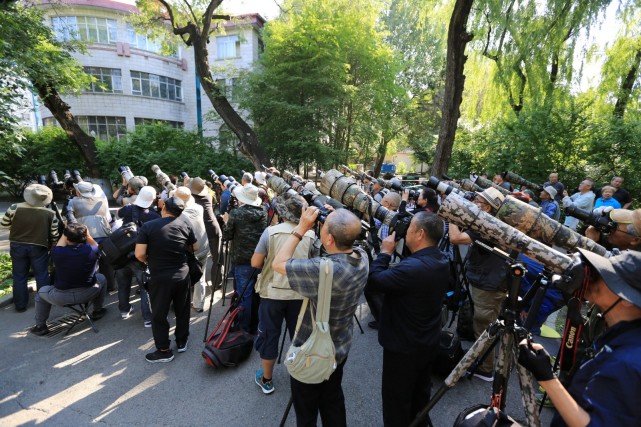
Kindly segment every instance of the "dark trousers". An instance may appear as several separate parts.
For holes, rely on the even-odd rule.
[[[184,271],[184,275],[177,272],[173,274],[162,274],[155,276],[152,275],[149,285],[149,291],[152,313],[152,332],[157,350],[166,350],[170,348],[169,331],[169,323],[167,319],[170,307],[173,301],[176,318],[175,338],[177,343],[186,343],[189,335],[190,305],[190,294],[189,290],[190,284],[187,268],[179,270]]]
[[[408,355],[384,350],[383,361],[382,391],[383,411],[383,420],[386,427],[392,426],[405,427],[411,424],[417,414],[428,403],[430,396],[431,380],[430,376],[433,357],[433,352],[422,352]]]
[[[379,322],[383,304],[384,296],[383,292],[373,292],[367,289],[366,286],[364,293],[365,298],[367,302],[371,313],[375,321]]]
[[[297,427],[304,427],[316,426],[319,411],[323,426],[339,427],[346,426],[346,413],[344,397],[342,386],[343,368],[345,364],[345,360],[339,364],[334,372],[329,379],[319,384],[306,384],[298,381],[290,376],[291,390],[296,417]]]

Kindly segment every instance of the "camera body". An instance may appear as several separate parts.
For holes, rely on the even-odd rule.
[[[602,233],[608,234],[617,228],[618,224],[610,219],[609,213],[605,214],[601,214],[583,210],[575,206],[571,205],[564,208],[565,214],[578,219],[584,223],[593,226]]]

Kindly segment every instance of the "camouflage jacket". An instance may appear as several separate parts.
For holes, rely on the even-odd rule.
[[[248,205],[243,205],[230,211],[228,220],[223,229],[223,239],[231,241],[231,259],[234,264],[239,265],[250,265],[252,256],[260,238],[267,225],[267,214],[263,206],[256,207]]]

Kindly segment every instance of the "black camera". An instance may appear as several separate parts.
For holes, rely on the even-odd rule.
[[[601,214],[583,210],[572,205],[563,208],[566,215],[576,218],[588,225],[592,225],[598,230],[603,233],[610,233],[617,228],[617,223],[611,220],[608,213]]]
[[[331,214],[331,211],[324,207],[323,201],[319,200],[313,200],[312,205],[318,208],[319,212],[317,219],[318,224],[319,223],[323,225],[326,220],[328,215]]]
[[[410,225],[413,215],[405,212],[406,213],[397,213],[392,220],[389,225],[389,234],[395,232],[395,240],[397,241],[405,237],[408,229]]]

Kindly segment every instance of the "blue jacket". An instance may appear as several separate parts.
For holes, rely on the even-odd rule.
[[[391,259],[389,255],[381,253],[371,265],[367,288],[372,291],[385,293],[379,328],[379,342],[386,350],[407,354],[436,348],[440,339],[442,302],[448,287],[449,277],[449,260],[437,247],[428,247],[411,254],[392,268],[388,268]]]
[[[609,329],[594,343],[598,354],[583,363],[571,381],[568,391],[577,402],[590,416],[589,426],[638,426],[641,421],[641,319],[629,322],[620,322]],[[557,414],[552,422],[551,426],[566,426],[564,422]]]

